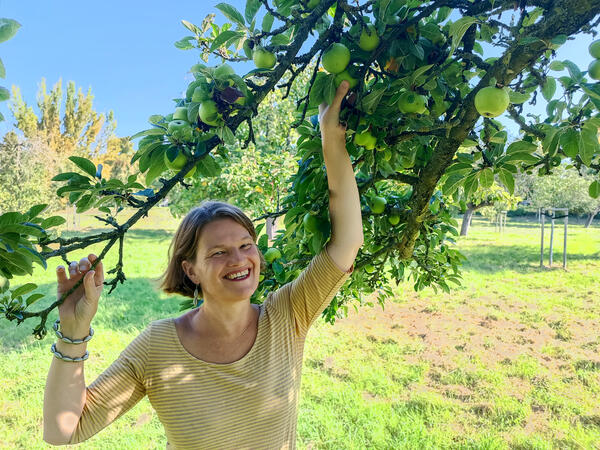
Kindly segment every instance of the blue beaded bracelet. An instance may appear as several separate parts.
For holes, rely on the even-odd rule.
[[[81,344],[89,341],[92,337],[94,333],[94,331],[92,327],[90,327],[89,335],[87,336],[83,339],[71,339],[67,337],[64,336],[58,329],[58,327],[60,323],[60,319],[58,319],[53,323],[53,328],[57,337],[63,341],[70,344]]]

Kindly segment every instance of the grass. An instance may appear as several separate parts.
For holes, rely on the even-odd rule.
[[[448,294],[427,290],[416,293],[408,282],[395,287],[396,297],[382,309],[378,306],[354,311],[331,326],[319,320],[311,330],[306,344],[298,427],[298,448],[303,449],[509,449],[594,449],[600,444],[600,340],[597,331],[600,327],[600,228],[585,229],[579,224],[569,224],[567,270],[562,269],[562,227],[555,237],[554,267],[539,267],[539,229],[536,223],[509,218],[504,234],[476,217],[469,236],[459,240],[458,247],[467,257],[462,286]],[[97,330],[86,366],[86,378],[89,384],[151,320],[178,315],[178,300],[156,293],[149,280],[158,276],[166,263],[168,245],[178,221],[170,218],[164,208],[155,208],[144,222],[126,235],[124,261],[127,281],[108,296],[105,291],[93,326]],[[43,389],[51,356],[48,350],[54,336],[36,342],[30,335],[33,323],[27,322],[17,328],[11,323],[0,321],[0,387],[0,448],[49,448],[41,439]],[[164,430],[146,399],[142,401],[130,412],[78,448],[109,449],[165,448]],[[52,261],[47,272],[37,268],[33,278],[50,298],[55,292],[54,267],[61,263]],[[116,247],[107,254],[106,267],[112,267],[116,261]],[[84,216],[80,226],[89,227],[94,219]],[[88,251],[98,253],[102,248],[96,245]],[[549,237],[546,233],[546,263]],[[81,258],[87,252],[70,256]]]

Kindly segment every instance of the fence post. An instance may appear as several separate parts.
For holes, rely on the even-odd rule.
[[[563,269],[566,269],[567,247],[567,234],[568,214],[568,208],[567,210],[564,219],[564,235],[563,256]]]
[[[555,218],[555,210],[556,209],[552,208],[551,227],[551,232],[549,248],[549,266],[552,267],[553,261],[553,238],[554,234]]]
[[[544,211],[541,211],[541,216],[540,214],[541,220],[541,241],[540,262],[540,267],[543,267],[543,261],[544,241],[544,236],[545,218]]]

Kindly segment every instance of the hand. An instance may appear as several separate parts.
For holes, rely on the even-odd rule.
[[[339,120],[341,104],[349,89],[349,84],[345,79],[339,86],[331,105],[327,105],[326,103],[319,104],[319,121],[322,139],[323,142],[341,142],[345,146],[345,140],[346,126],[339,123]]]
[[[104,279],[102,262],[98,262],[94,271],[90,270],[91,266],[97,259],[97,255],[91,254],[86,258],[82,258],[78,265],[75,260],[69,267],[69,278],[63,266],[57,266],[57,295],[60,299],[63,294],[72,288],[83,277],[83,283],[72,293],[68,296],[58,308],[61,325],[61,330],[68,338],[77,339],[87,336],[92,319],[96,313],[100,296],[103,289]]]

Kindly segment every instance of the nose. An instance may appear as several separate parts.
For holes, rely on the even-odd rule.
[[[245,257],[240,249],[234,249],[229,253],[228,264],[228,265],[232,266],[236,266],[241,265],[244,263]]]

